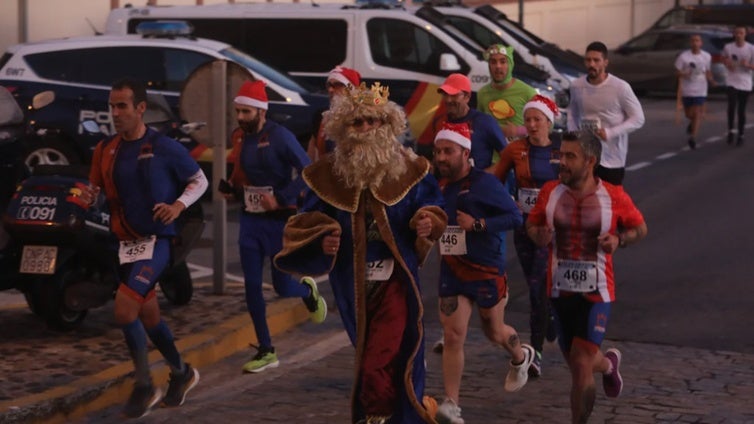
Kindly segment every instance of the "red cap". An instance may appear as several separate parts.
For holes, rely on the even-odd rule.
[[[471,93],[471,84],[469,79],[465,75],[458,73],[453,73],[447,77],[447,78],[437,91],[439,92],[443,92],[449,95],[453,95],[457,94],[462,91],[464,92]]]

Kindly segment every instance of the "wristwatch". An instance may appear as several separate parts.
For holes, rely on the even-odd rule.
[[[485,227],[483,223],[479,220],[475,220],[473,224],[472,225],[472,230],[475,232],[483,232],[485,229]]]

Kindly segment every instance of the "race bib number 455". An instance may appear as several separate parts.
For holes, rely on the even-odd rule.
[[[119,248],[119,258],[120,264],[130,263],[142,260],[148,260],[152,259],[154,249],[156,240],[156,236],[153,235],[144,239],[125,241],[121,241]]]
[[[554,284],[557,289],[566,291],[577,292],[591,292],[597,290],[597,261],[592,261],[557,260],[557,266],[554,277]]]

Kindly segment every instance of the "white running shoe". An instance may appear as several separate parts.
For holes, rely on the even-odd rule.
[[[513,365],[512,359],[509,370],[506,377],[504,387],[506,391],[511,392],[519,391],[528,381],[528,371],[535,356],[535,351],[533,347],[527,344],[522,344],[521,347],[524,354],[524,359],[521,364]]]
[[[461,416],[461,409],[451,398],[446,398],[442,404],[438,407],[436,418],[439,424],[464,424],[464,420]]]

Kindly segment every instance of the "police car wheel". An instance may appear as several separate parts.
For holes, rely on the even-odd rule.
[[[32,170],[38,165],[77,165],[81,163],[80,159],[74,150],[62,141],[58,139],[46,139],[28,143],[28,147],[24,150],[24,162],[28,168]]]
[[[193,295],[193,284],[190,272],[186,262],[180,262],[172,267],[168,268],[160,278],[159,282],[161,290],[166,298],[173,304],[179,306],[188,304]]]

